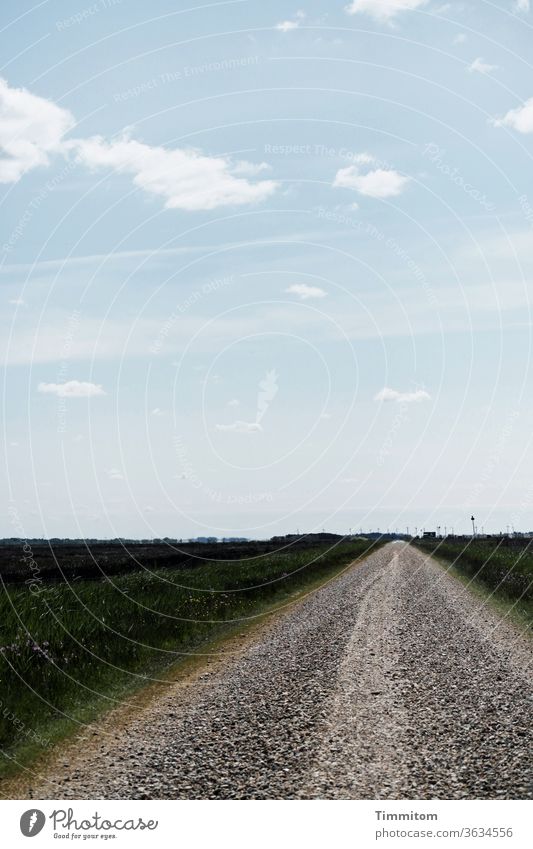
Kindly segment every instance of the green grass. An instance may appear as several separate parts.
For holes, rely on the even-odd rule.
[[[470,584],[473,590],[496,605],[500,612],[510,616],[520,624],[531,628],[533,617],[533,551],[527,542],[511,542],[498,538],[481,540],[475,539],[453,539],[447,538],[443,540],[419,540],[414,543],[418,548],[432,554],[452,567],[452,571],[465,582]]]
[[[0,747],[5,757],[0,763],[0,774],[7,775],[16,770],[14,759],[20,764],[29,762],[52,744],[94,718],[129,693],[146,684],[150,677],[172,666],[209,641],[226,634],[269,608],[289,599],[292,594],[326,579],[372,548],[363,540],[299,551],[289,551],[237,562],[207,562],[193,569],[140,571],[103,580],[44,585],[36,595],[21,585],[5,585],[0,603]]]

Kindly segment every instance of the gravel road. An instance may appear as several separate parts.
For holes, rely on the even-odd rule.
[[[111,734],[92,727],[83,740],[48,767],[45,775],[26,779],[20,796],[39,798],[159,798],[163,799],[396,798],[530,798],[532,790],[531,642],[429,558],[405,544],[389,544],[236,643],[230,640],[226,653],[183,680],[170,684],[166,694],[146,706]]]

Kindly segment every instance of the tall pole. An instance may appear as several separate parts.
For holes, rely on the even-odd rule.
[[[475,518],[472,514],[471,518],[472,526],[472,533],[473,539],[475,536]]]

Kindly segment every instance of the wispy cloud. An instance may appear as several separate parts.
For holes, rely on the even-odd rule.
[[[427,391],[419,389],[411,392],[403,392],[386,387],[385,387],[374,396],[375,401],[387,402],[410,403],[431,400],[431,397]]]
[[[362,195],[375,198],[386,198],[400,195],[407,185],[410,178],[401,174],[395,170],[383,166],[371,155],[363,153],[353,157],[354,164],[337,172],[333,185],[336,187],[353,189]]]
[[[389,22],[403,12],[415,10],[426,5],[429,0],[355,0],[345,7],[345,11],[350,15],[361,13],[367,14],[379,21]]]
[[[75,256],[65,256],[54,259],[28,263],[5,263],[0,268],[0,276],[12,276],[16,273],[25,274],[28,270],[34,273],[52,271],[65,268],[90,266],[104,263],[123,263],[127,265],[144,258],[159,262],[171,262],[174,257],[184,255],[205,254],[211,251],[227,250],[234,248],[253,250],[246,241],[228,241],[224,239],[220,241],[206,242],[199,244],[183,245],[179,247],[157,249],[151,248],[140,248],[136,250],[127,250],[108,253],[99,253]],[[289,242],[306,240],[323,237],[323,230],[298,230],[293,232],[283,234],[283,239]],[[265,237],[253,241],[253,249],[262,245],[271,245],[271,238]]]
[[[528,13],[530,10],[530,0],[515,0],[514,7],[514,11],[521,13]]]
[[[76,380],[72,380],[64,383],[49,383],[41,382],[38,386],[38,392],[46,394],[52,394],[61,397],[77,398],[99,396],[106,394],[101,385],[88,382],[81,382]]]
[[[292,284],[284,291],[287,293],[296,295],[303,300],[322,298],[326,296],[326,292],[319,287],[313,286],[303,283],[301,284]]]
[[[481,57],[477,57],[468,67],[467,70],[470,72],[476,72],[484,74],[488,74],[498,69],[498,65],[493,65],[486,62]]]
[[[510,110],[506,114],[503,118],[498,118],[493,121],[493,124],[498,127],[505,126],[511,127],[524,134],[533,133],[533,97],[526,101],[523,105]]]
[[[464,33],[459,33],[454,37],[453,42],[454,45],[462,44],[466,42],[467,40],[467,35]]]
[[[124,477],[120,470],[116,468],[112,468],[107,470],[106,469],[109,479],[114,480],[124,480]]]

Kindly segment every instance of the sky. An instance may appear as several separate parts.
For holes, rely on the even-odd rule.
[[[0,91],[0,298],[3,444],[0,535],[11,537],[195,537],[200,535],[262,537],[291,532],[428,529],[468,531],[473,513],[479,530],[533,529],[530,290],[533,267],[533,120],[532,13],[529,0],[469,3],[410,0],[196,2],[113,0],[2,3]]]

